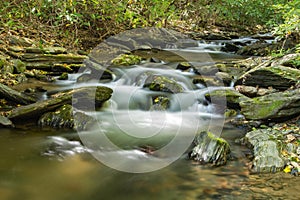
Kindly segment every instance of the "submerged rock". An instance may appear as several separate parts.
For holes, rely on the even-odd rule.
[[[265,96],[258,97],[251,99],[247,99],[240,102],[239,104],[241,108],[241,112],[247,119],[258,120],[276,119],[292,117],[300,113],[300,89],[295,89],[297,90],[293,90],[282,92],[273,93]]]
[[[196,145],[190,154],[190,158],[194,160],[198,161],[202,164],[211,164],[214,166],[218,166],[226,164],[230,151],[230,147],[228,143],[223,139],[215,136],[212,133],[208,132],[200,132],[196,137],[194,141]]]
[[[281,146],[282,144],[280,140],[277,140],[278,135],[279,134],[274,131],[273,131],[266,129],[258,129],[260,130],[255,130],[247,133],[244,139],[245,139],[246,143],[251,145],[253,148],[254,158],[252,161],[252,166],[251,170],[255,173],[270,172],[277,172],[282,170],[285,164],[285,163],[281,156],[280,157],[280,152]]]

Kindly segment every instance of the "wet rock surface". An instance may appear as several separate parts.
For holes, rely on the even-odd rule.
[[[281,92],[274,93],[260,97],[255,98],[242,101],[238,104],[240,105],[242,114],[248,119],[259,120],[273,119],[286,118],[290,118],[300,113],[300,97],[299,95],[300,89],[295,89],[297,90],[293,90]]]
[[[226,164],[227,161],[229,157],[230,149],[229,145],[224,139],[214,136],[213,133],[207,132],[200,132],[196,137],[194,141],[195,145],[196,145],[193,149],[189,156],[192,159],[199,162],[201,164],[210,164],[213,166],[218,166]]]
[[[76,130],[80,131],[89,129],[96,121],[94,118],[82,112],[75,112],[72,106],[67,104],[62,106],[56,110],[52,112],[48,112],[44,114],[40,117],[38,121],[38,125],[42,127],[48,126],[54,128],[67,128]]]
[[[245,141],[253,151],[254,157],[251,161],[251,170],[256,173],[265,172],[277,172],[283,170],[290,175],[299,176],[300,149],[299,144],[299,123],[294,122],[296,129],[291,125],[277,125],[270,121],[282,121],[299,116],[299,80],[300,76],[299,67],[299,53],[287,55],[281,58],[260,57],[242,60],[200,64],[178,59],[176,53],[162,50],[163,48],[184,47],[195,47],[195,41],[188,41],[185,36],[171,32],[154,29],[150,40],[145,40],[145,35],[141,34],[133,39],[130,34],[124,37],[113,37],[97,47],[89,56],[71,52],[62,47],[40,46],[35,42],[24,38],[12,37],[9,45],[4,42],[0,46],[0,56],[1,82],[4,86],[0,85],[0,93],[5,100],[13,101],[15,105],[8,107],[10,111],[4,113],[5,117],[0,115],[0,126],[13,126],[11,120],[16,124],[26,118],[34,119],[43,127],[49,126],[53,128],[72,128],[76,130],[87,130],[95,121],[83,112],[74,112],[71,107],[72,102],[77,109],[88,110],[100,109],[102,104],[110,98],[112,90],[108,88],[93,89],[89,92],[81,91],[74,96],[74,91],[59,92],[50,96],[50,99],[36,102],[31,96],[17,90],[11,90],[6,87],[23,83],[32,78],[45,81],[56,81],[53,77],[60,76],[60,80],[66,80],[70,74],[76,72],[79,68],[92,70],[90,74],[84,74],[77,79],[78,83],[103,80],[112,81],[115,75],[114,67],[127,66],[151,61],[154,67],[161,68],[163,62],[174,63],[174,68],[188,73],[194,73],[192,79],[195,86],[231,86],[235,81],[235,87],[229,89],[212,91],[205,96],[209,104],[213,99],[222,104],[225,98],[224,112],[226,117],[231,117],[243,115],[240,119],[242,125],[248,124],[250,128],[259,127],[259,130],[250,131],[246,134]],[[169,109],[171,101],[168,95],[184,92],[184,88],[178,81],[167,76],[150,73],[142,75],[136,84],[145,87],[142,89],[163,93],[152,97],[150,111],[165,111]],[[190,154],[192,159],[198,163],[216,166],[224,165],[228,159],[230,150],[229,145],[226,141],[212,136],[208,133],[200,133],[195,140],[195,146]],[[214,40],[226,40],[223,50],[229,52],[237,52],[244,55],[264,55],[268,50],[269,44],[262,42],[254,44],[251,48],[247,47],[248,41],[242,44],[237,42],[233,43],[229,41],[230,37],[224,36],[210,35],[205,39]],[[268,195],[261,193],[260,187],[253,188],[256,197],[269,197]],[[281,190],[282,184],[274,184],[270,190]],[[260,125],[267,125],[271,130],[261,129]],[[16,104],[23,104],[17,108]],[[62,146],[69,144],[63,142]],[[5,92],[1,93],[1,87]],[[4,101],[3,107],[7,106]],[[169,94],[164,96],[164,92]],[[10,97],[17,95],[16,98]]]
[[[277,172],[282,170],[285,165],[285,163],[281,155],[280,149],[281,149],[282,144],[281,140],[276,139],[281,136],[281,134],[275,130],[271,131],[266,129],[258,129],[260,130],[255,130],[247,133],[244,139],[246,143],[250,144],[253,148],[254,160],[253,158],[252,163],[251,170],[255,173],[264,173]]]

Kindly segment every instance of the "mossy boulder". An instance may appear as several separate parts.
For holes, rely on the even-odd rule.
[[[292,68],[279,65],[278,66],[266,67],[258,67],[253,69],[249,71],[243,75],[236,81],[235,85],[245,85],[257,87],[256,86],[267,88],[270,87],[281,90],[285,90],[296,84],[299,81],[300,77],[300,70]]]
[[[281,157],[280,150],[282,146],[282,142],[278,138],[280,137],[280,133],[278,131],[266,129],[259,129],[247,133],[244,138],[244,142],[248,145],[253,148],[254,159],[252,161],[252,166],[251,170],[255,173],[264,173],[277,172],[282,170],[285,164],[283,158]]]
[[[247,99],[240,102],[239,104],[241,108],[241,112],[247,119],[258,120],[276,119],[283,118],[289,118],[294,116],[300,114],[300,89],[294,89],[296,90],[291,90],[283,92],[279,92],[251,99]]]
[[[194,141],[195,145],[196,145],[192,150],[190,154],[190,158],[194,160],[199,162],[201,164],[210,164],[214,166],[218,166],[226,164],[230,151],[230,147],[226,140],[223,139],[215,136],[213,133],[209,132],[200,132],[196,137]]]
[[[73,114],[73,110],[71,105],[64,105],[62,106],[53,112],[48,112],[42,115],[38,121],[38,124],[41,126],[50,126],[54,128],[73,128],[74,124]]]
[[[209,101],[215,104],[223,105],[227,105],[230,108],[238,108],[241,101],[244,101],[250,99],[237,91],[233,89],[227,88],[220,88],[222,89],[217,89],[205,94],[205,98]]]
[[[140,56],[129,54],[122,54],[120,55],[116,58],[112,60],[112,65],[117,66],[126,66],[135,65],[140,63],[142,59]]]
[[[145,81],[144,85],[143,86],[144,88],[148,88],[153,91],[159,91],[171,93],[179,93],[184,91],[183,87],[173,79],[165,76],[159,75],[150,75]]]
[[[73,109],[74,108],[70,105],[67,104],[62,106],[56,110],[52,112],[48,112],[44,114],[39,118],[38,123],[41,127],[48,126],[54,128],[66,128],[78,130],[86,130],[92,126],[96,121],[95,119],[90,116],[85,114],[82,112],[78,112],[74,113]]]

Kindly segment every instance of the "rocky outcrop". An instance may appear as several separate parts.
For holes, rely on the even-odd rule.
[[[299,81],[300,77],[300,70],[299,70],[292,68],[279,65],[275,66],[269,67],[257,67],[249,71],[243,75],[237,80],[235,84],[238,85],[257,86],[265,88],[272,87],[276,89],[283,90],[285,90],[294,85]]]
[[[213,133],[207,132],[200,132],[196,137],[194,141],[195,145],[196,145],[192,150],[190,154],[190,158],[194,160],[199,162],[201,164],[210,164],[214,166],[218,166],[226,164],[230,151],[230,147],[229,145],[224,139],[214,136]]]
[[[294,90],[290,90],[283,92],[279,92],[251,99],[244,100],[239,103],[241,109],[241,113],[248,119],[257,120],[261,120],[285,118],[289,118],[294,116],[300,113],[300,89],[296,89]]]
[[[260,129],[258,130],[252,131],[247,133],[244,139],[246,144],[250,145],[253,149],[254,158],[252,161],[252,166],[251,168],[252,172],[256,173],[260,173],[267,172],[265,173],[276,172],[281,171],[285,165],[285,163],[283,159],[280,155],[282,155],[280,151],[282,143],[276,138],[280,136],[280,133],[273,130],[273,131],[265,129]]]

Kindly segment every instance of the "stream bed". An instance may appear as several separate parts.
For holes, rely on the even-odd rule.
[[[191,78],[195,72],[182,72],[174,69],[173,64],[167,65],[163,63],[145,63],[145,64],[124,69],[120,68],[115,69],[116,79],[108,83],[92,83],[76,84],[74,79],[66,81],[56,81],[55,90],[63,90],[80,86],[101,85],[111,87],[114,91],[113,96],[101,111],[95,111],[89,113],[100,122],[100,127],[96,126],[91,130],[83,133],[70,130],[45,128],[30,125],[13,129],[0,128],[0,200],[50,200],[55,199],[59,200],[68,199],[78,200],[89,199],[116,199],[120,200],[143,199],[254,199],[297,199],[297,178],[283,173],[271,174],[250,175],[247,167],[249,150],[245,147],[235,144],[234,139],[243,137],[244,131],[224,123],[224,119],[215,106],[206,102],[203,95],[215,87],[207,88],[200,84],[193,84]],[[201,165],[188,159],[186,150],[178,158],[176,153],[169,150],[156,155],[150,155],[141,150],[140,147],[153,148],[157,149],[167,145],[179,133],[181,140],[192,142],[194,131],[204,130],[217,131],[218,135],[227,140],[231,144],[232,157],[225,166],[215,167]],[[200,44],[196,47],[168,50],[185,58],[195,64],[217,62],[228,60],[239,59],[236,55],[219,51],[223,44]],[[165,75],[177,80],[185,92],[176,94],[170,94],[154,91],[150,91],[142,87],[146,80],[143,76],[150,73]],[[157,109],[152,103],[158,97],[168,97],[170,105],[167,110]],[[106,133],[110,134],[110,139],[118,147],[114,147],[96,142],[90,145],[90,141],[103,141]],[[117,160],[112,167],[100,158],[108,157]],[[172,162],[161,166],[157,163],[169,158]],[[157,170],[145,166],[154,163],[158,165]],[[40,98],[48,98],[43,94]],[[79,138],[83,140],[84,145],[80,142]],[[124,159],[119,163],[118,158]],[[155,136],[148,140],[149,136]],[[179,142],[174,144],[180,146]]]

